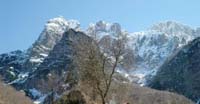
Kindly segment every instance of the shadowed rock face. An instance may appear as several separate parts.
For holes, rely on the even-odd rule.
[[[38,67],[45,59],[53,49],[56,44],[60,41],[63,36],[64,32],[68,31],[70,29],[79,30],[80,26],[79,22],[75,20],[67,20],[62,17],[58,17],[56,18],[50,19],[45,25],[45,26],[38,39],[33,43],[31,47],[24,51],[19,51],[19,50],[3,54],[0,54],[0,74],[2,75],[3,79],[6,83],[23,83],[25,79],[25,77],[28,77],[29,73],[36,70]]]
[[[66,83],[68,83],[70,86],[76,83],[77,77],[77,71],[75,67],[73,62],[73,58],[74,50],[73,43],[78,43],[82,41],[87,41],[91,39],[83,33],[81,32],[77,32],[71,29],[65,33],[64,34],[61,40],[55,46],[46,59],[41,63],[37,69],[37,70],[30,74],[30,76],[25,83],[25,88],[35,88],[40,90],[43,92],[48,92],[52,90],[52,88],[56,88],[54,89],[56,90]],[[66,82],[66,79],[74,79],[69,81],[71,82]],[[72,78],[67,78],[70,77],[69,73],[70,74],[72,74],[71,77],[74,77]]]
[[[78,30],[80,25],[78,21],[72,20],[67,20],[62,17],[58,17],[56,18],[50,19],[46,24],[44,29],[37,40],[35,42],[27,51],[28,57],[29,55],[28,59],[23,66],[23,68],[25,71],[28,70],[34,70],[38,67],[40,63],[42,63],[45,58],[47,57],[54,47],[61,39],[63,37],[63,33],[69,30],[70,29]]]
[[[0,57],[0,74],[3,79],[6,83],[8,83],[16,79],[20,73],[21,70],[24,62],[25,62],[27,55],[26,57],[25,53],[19,50],[15,51],[9,53],[1,54]]]
[[[195,101],[197,101],[200,97],[200,38],[197,38],[195,39],[187,45],[185,46],[174,55],[165,62],[164,65],[162,65],[157,73],[157,74],[150,83],[149,86],[156,89],[162,90],[166,90],[179,93]]]

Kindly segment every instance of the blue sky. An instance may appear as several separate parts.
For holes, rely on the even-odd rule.
[[[110,22],[116,22],[120,23],[123,28],[130,32],[132,32],[144,30],[151,26],[151,25],[160,21],[170,20],[174,20],[195,27],[200,26],[200,13],[199,15],[200,7],[200,0],[0,0],[0,53],[8,52],[13,50],[20,49],[24,50],[30,46],[37,38],[43,29],[45,22],[51,18],[59,16],[63,16],[67,19],[76,19],[80,21],[82,28],[86,28],[90,22],[96,22],[100,20],[104,20]]]

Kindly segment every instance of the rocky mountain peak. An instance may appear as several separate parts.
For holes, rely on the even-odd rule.
[[[168,21],[164,22],[161,22],[157,24],[155,24],[149,29],[154,30],[159,32],[163,32],[166,33],[170,35],[180,35],[187,34],[185,35],[190,34],[194,34],[195,30],[193,29],[189,26],[179,23],[175,21]]]
[[[67,20],[63,17],[58,17],[56,18],[50,19],[45,26],[45,29],[50,32],[52,31],[55,32],[63,32],[67,29],[68,30],[70,28],[75,29],[75,30],[79,28],[80,28],[80,23],[76,20]]]
[[[25,66],[25,69],[27,69],[26,67],[30,67],[30,65],[34,65],[34,66],[43,62],[44,58],[48,56],[49,53],[53,48],[60,40],[62,37],[64,32],[68,31],[70,29],[79,30],[80,28],[80,23],[78,21],[74,20],[67,20],[62,17],[58,17],[56,18],[50,19],[46,24],[44,29],[37,40],[35,42],[28,50],[27,52],[30,58],[27,61]]]
[[[120,24],[116,23],[111,23],[103,21],[100,21],[96,23],[91,23],[86,31],[86,35],[87,34],[92,37],[97,38],[95,39],[100,40],[105,36],[109,36],[113,37],[111,36],[122,33],[122,30]]]
[[[36,41],[36,44],[44,45],[39,48],[42,48],[46,50],[51,49],[52,49],[56,43],[60,40],[64,32],[70,30],[68,29],[72,29],[76,30],[80,29],[80,23],[78,21],[74,20],[67,20],[62,17],[58,17],[56,18],[50,19],[46,24],[44,29],[40,36],[39,37]]]
[[[91,23],[89,26],[88,30],[92,29],[94,31],[102,31],[109,32],[113,31],[113,32],[117,31],[121,31],[121,27],[120,24],[116,23],[111,23],[104,21],[98,21],[98,22],[94,24],[95,23]]]

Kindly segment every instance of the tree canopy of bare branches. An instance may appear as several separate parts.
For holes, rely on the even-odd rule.
[[[117,68],[125,53],[126,43],[126,36],[121,34],[117,34],[113,36],[108,36],[100,40],[94,39],[89,39],[81,42],[81,44],[80,45],[80,41],[76,44],[77,43],[74,44],[75,52],[75,62],[79,69],[80,79],[80,83],[87,85],[91,88],[88,89],[92,91],[94,96],[94,101],[97,94],[100,98],[103,104],[107,103],[106,102],[106,98],[109,92],[110,87],[113,80],[113,76],[116,71]]]

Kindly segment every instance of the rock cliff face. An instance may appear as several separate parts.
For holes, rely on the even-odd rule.
[[[27,51],[28,56],[29,56],[27,60],[24,65],[23,69],[26,70],[35,70],[38,65],[43,62],[43,60],[47,57],[49,53],[60,40],[62,37],[64,32],[68,31],[70,29],[79,30],[80,23],[78,21],[74,20],[66,20],[62,17],[57,17],[59,18],[50,19],[46,24],[44,29],[39,37],[35,42]]]
[[[185,46],[181,49],[175,54],[168,59],[159,69],[159,70],[156,75],[150,83],[149,86],[156,89],[162,90],[166,90],[179,93],[180,94],[184,95],[196,101],[200,98],[200,68],[200,59],[200,38],[197,38],[195,39],[187,45]]]
[[[19,77],[25,77],[21,75],[23,74],[20,74],[22,70],[23,63],[26,61],[27,57],[25,53],[26,52],[23,52],[19,50],[15,51],[9,53],[1,54],[0,57],[0,73],[3,79],[6,83],[10,83],[11,82]]]
[[[11,84],[18,83],[24,83],[24,82],[29,75],[29,74],[34,72],[49,54],[57,43],[60,41],[63,36],[64,32],[68,31],[69,29],[73,29],[79,31],[80,29],[80,25],[78,21],[74,20],[67,20],[62,17],[57,17],[59,18],[50,19],[46,24],[44,29],[37,40],[35,41],[31,47],[24,51],[23,52],[19,50],[17,51],[12,52],[3,54],[0,55],[1,60],[0,61],[1,75],[4,76],[5,76],[4,79],[7,83]]]
[[[63,36],[61,39],[55,46],[49,54],[45,59],[39,66],[37,69],[37,70],[30,74],[30,76],[25,83],[27,84],[28,88],[33,88],[40,89],[43,91],[47,90],[49,91],[56,85],[58,86],[56,87],[62,86],[66,83],[69,85],[72,85],[77,82],[76,81],[78,76],[76,75],[77,73],[76,69],[73,63],[73,58],[74,50],[73,43],[79,43],[82,41],[88,41],[90,38],[88,36],[81,32],[78,32],[74,30],[71,29],[69,30],[63,34]],[[74,74],[70,76],[75,78],[70,82],[66,82],[66,79],[68,76],[69,78],[69,74]],[[48,86],[49,85],[53,85],[52,86]],[[50,88],[48,89],[47,87],[48,87]]]

